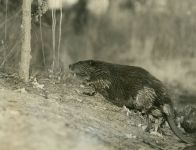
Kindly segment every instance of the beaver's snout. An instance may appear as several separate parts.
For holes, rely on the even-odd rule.
[[[78,67],[73,64],[70,64],[69,67],[70,72],[74,73],[78,73],[79,71],[78,72]]]

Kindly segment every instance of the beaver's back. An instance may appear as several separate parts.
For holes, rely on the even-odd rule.
[[[167,91],[165,87],[160,80],[159,80],[151,74],[146,70],[140,67],[135,66],[131,66],[115,64],[108,64],[107,62],[105,67],[102,63],[103,69],[103,70],[107,70],[110,74],[109,78],[108,76],[108,80],[109,80],[114,84],[110,84],[115,87],[111,87],[113,88],[122,90],[121,94],[123,92],[126,98],[131,97],[136,97],[138,93],[138,91],[140,91],[144,89],[150,89],[149,92],[153,91],[151,90],[153,89],[156,94],[157,98],[156,104],[157,102],[158,104],[158,105],[167,103],[171,103],[168,97]],[[112,90],[116,93],[118,93],[119,92]],[[148,92],[147,90],[144,91]]]

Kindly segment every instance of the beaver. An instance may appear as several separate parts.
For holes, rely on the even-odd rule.
[[[107,100],[120,107],[125,106],[131,109],[137,110],[142,112],[146,114],[148,121],[150,115],[157,118],[164,118],[168,123],[171,129],[177,137],[186,143],[196,143],[196,139],[192,138],[187,135],[184,135],[181,130],[179,130],[174,121],[174,117],[175,117],[172,103],[169,95],[166,88],[163,83],[151,74],[146,70],[140,67],[134,66],[123,65],[110,63],[97,60],[83,60],[70,65],[69,66],[70,71],[84,82],[96,89],[94,90],[104,96]]]

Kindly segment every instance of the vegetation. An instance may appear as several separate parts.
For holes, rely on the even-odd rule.
[[[146,122],[145,117],[138,113],[126,111],[109,103],[99,95],[93,97],[89,97],[82,94],[82,90],[87,87],[82,86],[73,78],[67,73],[68,65],[79,60],[88,59],[92,58],[117,63],[132,65],[140,65],[167,84],[176,108],[182,116],[186,118],[185,122],[185,126],[194,127],[195,123],[191,116],[195,114],[192,108],[195,106],[196,93],[196,49],[196,0],[60,0],[58,4],[56,0],[32,0],[0,0],[0,94],[2,99],[0,102],[0,149],[14,149],[18,150],[25,149],[91,149],[130,149],[131,146],[134,149],[181,149],[185,147],[185,143],[179,143],[172,134],[170,130],[165,125],[164,129],[166,133],[163,137],[144,132]],[[28,83],[21,82],[21,78]],[[185,105],[191,105],[191,107],[185,107]]]
[[[59,32],[60,17],[60,10],[56,11],[55,42],[52,32],[52,14],[50,9],[38,20],[32,17],[32,37],[31,41],[32,45],[32,53],[31,68],[51,68],[54,58],[59,59],[60,65],[55,66],[55,68],[62,67],[60,68],[66,69],[68,64],[77,60],[91,58],[99,59],[121,63],[131,64],[135,63],[143,66],[148,61],[152,62],[153,65],[161,61],[164,68],[171,63],[174,62],[174,64],[179,63],[182,70],[184,64],[190,63],[191,59],[191,64],[195,62],[196,49],[195,51],[196,44],[195,40],[196,22],[195,17],[196,13],[195,2],[194,0],[152,0],[148,1],[136,0],[118,0],[109,2],[109,6],[102,10],[105,12],[101,14],[94,13],[92,9],[87,10],[80,5],[73,6],[64,8],[62,13],[62,31]],[[21,10],[22,3],[8,0],[8,3],[1,1],[1,8],[0,17],[2,21],[0,28],[5,32],[1,32],[0,37],[2,40],[0,50],[1,56],[0,58],[1,68],[11,68],[11,70],[17,68],[19,61],[19,54],[21,49],[20,45]],[[33,15],[38,8],[37,1],[34,0],[32,6],[32,13]],[[61,40],[58,52],[57,51],[59,33],[61,34]],[[55,45],[55,55],[54,52],[54,41]],[[56,57],[57,55],[61,58]]]

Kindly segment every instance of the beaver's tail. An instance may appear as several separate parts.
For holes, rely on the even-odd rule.
[[[174,115],[173,110],[171,106],[167,104],[165,104],[163,108],[163,112],[165,113],[167,121],[171,129],[177,137],[183,141],[184,142],[189,144],[193,144],[196,143],[196,138],[190,137],[187,135],[183,134],[183,133],[176,125],[174,121]]]
[[[183,141],[184,142],[190,144],[196,143],[196,138],[188,137],[187,135],[183,134],[181,130],[179,129],[178,128],[175,123],[174,120],[174,118],[169,115],[169,117],[167,114],[166,119],[167,117],[167,121],[171,129],[177,137]]]

